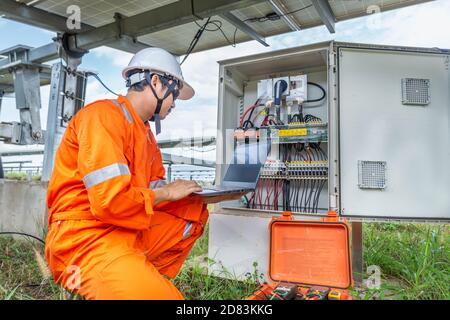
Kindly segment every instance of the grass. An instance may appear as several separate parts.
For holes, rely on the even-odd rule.
[[[15,180],[24,181],[28,181],[29,177],[29,175],[25,172],[7,172],[9,173],[5,173],[5,179]],[[40,181],[41,179],[41,175],[39,174],[35,174],[31,175],[31,180],[34,181]]]
[[[437,224],[418,224],[368,223],[364,225],[364,256],[365,266],[376,265],[382,269],[382,288],[354,291],[363,299],[450,299],[450,226]],[[10,237],[0,236],[0,299],[66,299],[64,290],[45,277],[40,270],[34,249],[37,249],[42,255],[42,247],[38,244],[23,240],[15,240]],[[245,281],[232,280],[206,275],[207,265],[215,263],[207,258],[208,237],[204,236],[197,241],[179,274],[173,282],[188,299],[242,299],[253,294],[262,278],[256,271],[248,275]]]
[[[19,299],[23,300],[38,299],[64,299],[64,291],[50,279],[45,279],[39,267],[34,248],[43,257],[42,245],[26,240],[16,240],[11,237],[1,236],[0,239],[0,300]]]
[[[384,281],[380,290],[367,291],[365,297],[369,297],[373,294],[380,296],[387,294],[396,299],[450,299],[450,225],[428,224],[397,224],[373,223],[364,225],[364,259],[366,266],[376,265],[381,268]]]
[[[224,277],[207,276],[208,267],[216,263],[207,257],[208,245],[208,236],[203,236],[195,244],[183,267],[176,278],[173,282],[185,296],[187,299],[198,300],[209,300],[213,299],[220,300],[228,300],[243,299],[249,296],[258,288],[259,284],[260,275],[255,268],[253,273],[247,275],[245,281],[238,281],[231,273],[223,269],[220,275]],[[208,226],[203,233],[206,235],[208,234]]]

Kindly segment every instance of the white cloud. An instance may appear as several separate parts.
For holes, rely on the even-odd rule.
[[[384,43],[397,45],[414,46],[450,48],[450,38],[448,30],[450,30],[450,1],[444,0],[421,4],[420,9],[416,7],[410,7],[395,11],[387,18],[383,20],[384,31],[378,35],[378,39]]]
[[[85,105],[86,105],[97,100],[104,99],[113,99],[117,97],[111,93],[104,88],[96,79],[92,78],[89,79],[86,90]],[[120,93],[120,90],[117,88],[111,88],[114,92]]]
[[[123,68],[128,65],[129,62],[132,56],[132,54],[119,50],[108,47],[102,46],[103,47],[96,48],[90,51],[99,58],[105,59],[105,58],[109,60],[113,65],[118,67]]]

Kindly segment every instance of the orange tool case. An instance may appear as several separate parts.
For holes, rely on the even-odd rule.
[[[263,284],[248,300],[351,300],[352,298],[348,290],[352,285],[351,259],[349,245],[350,226],[344,221],[339,221],[336,212],[329,212],[329,216],[317,221],[302,221],[294,219],[291,212],[283,212],[282,216],[273,218],[269,225],[269,244],[268,283]]]

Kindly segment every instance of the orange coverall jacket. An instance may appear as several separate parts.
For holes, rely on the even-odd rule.
[[[47,202],[49,210],[49,229],[46,240],[45,254],[55,280],[69,290],[90,299],[183,299],[182,295],[166,277],[175,277],[197,238],[203,233],[203,228],[208,218],[208,212],[200,197],[190,196],[174,202],[164,202],[154,206],[154,193],[151,189],[152,182],[163,179],[165,175],[161,153],[148,124],[143,122],[128,100],[120,95],[117,100],[100,100],[86,106],[77,113],[69,123],[57,152],[52,176],[48,187]]]

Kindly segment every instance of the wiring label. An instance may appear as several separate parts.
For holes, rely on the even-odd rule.
[[[279,135],[280,137],[291,136],[306,136],[308,132],[307,129],[308,128],[300,128],[296,129],[283,129],[279,130]]]

